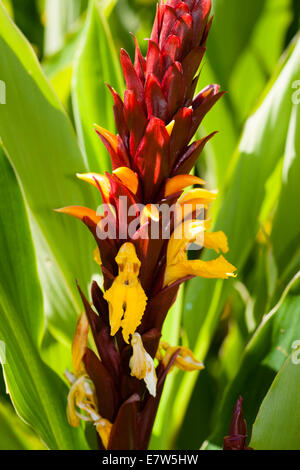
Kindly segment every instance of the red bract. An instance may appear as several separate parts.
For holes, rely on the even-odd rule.
[[[166,375],[174,365],[184,370],[200,370],[202,366],[187,348],[170,346],[160,342],[162,328],[166,315],[176,298],[179,286],[183,281],[197,275],[210,278],[229,278],[236,269],[221,256],[211,262],[189,261],[185,253],[187,244],[194,241],[194,234],[207,230],[208,222],[190,220],[191,235],[178,244],[174,237],[175,223],[173,219],[165,226],[153,203],[170,206],[176,202],[183,208],[185,203],[209,205],[215,198],[215,194],[200,188],[183,194],[185,187],[204,182],[198,178],[188,176],[205,145],[213,134],[201,140],[190,142],[206,114],[222,95],[217,85],[209,85],[194,98],[199,75],[196,75],[205,52],[205,46],[211,23],[209,17],[211,0],[169,0],[158,5],[146,60],[142,55],[137,42],[134,64],[125,50],[121,50],[121,61],[127,88],[123,99],[109,86],[114,102],[114,111],[118,136],[98,126],[96,130],[111,156],[113,174],[100,175],[92,174],[79,176],[100,189],[103,202],[109,204],[106,214],[115,225],[117,232],[105,239],[101,236],[104,231],[104,218],[89,209],[74,207],[60,210],[82,220],[94,235],[100,254],[100,262],[104,279],[104,293],[95,282],[92,288],[93,309],[80,290],[89,324],[94,337],[98,355],[86,347],[87,334],[77,334],[74,343],[74,351],[82,351],[83,369],[76,371],[69,397],[69,419],[72,425],[78,425],[78,419],[72,419],[76,407],[84,411],[95,424],[106,449],[147,449]],[[204,235],[204,247],[226,252],[228,248],[225,234],[218,232]],[[82,376],[91,381],[96,394],[86,395],[82,387]],[[149,235],[150,224],[156,224],[159,236],[154,238]],[[141,216],[132,235],[128,229],[137,216]],[[162,236],[168,227],[171,231],[171,240]],[[134,211],[128,216],[125,201]],[[155,371],[153,357],[160,362]],[[79,331],[86,331],[79,322]]]

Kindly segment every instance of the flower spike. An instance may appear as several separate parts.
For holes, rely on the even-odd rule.
[[[94,256],[103,274],[103,290],[93,281],[91,305],[79,288],[85,311],[78,324],[73,347],[74,374],[65,372],[71,384],[68,400],[67,416],[71,425],[78,427],[80,420],[87,420],[93,423],[102,441],[102,448],[111,450],[146,449],[150,440],[151,432],[167,375],[175,366],[184,371],[200,371],[205,366],[184,346],[173,347],[161,340],[163,324],[169,309],[175,301],[181,283],[194,276],[225,279],[235,276],[236,268],[222,256],[228,252],[228,242],[224,232],[209,232],[210,224],[205,218],[205,211],[216,199],[217,193],[201,187],[205,182],[191,172],[205,146],[215,133],[196,141],[195,134],[206,115],[222,96],[218,85],[212,84],[195,94],[198,87],[199,71],[206,49],[206,43],[211,24],[210,18],[211,0],[160,0],[148,46],[147,57],[143,57],[136,38],[134,62],[125,50],[121,50],[121,63],[126,84],[124,98],[109,86],[112,96],[117,135],[97,125],[95,129],[110,155],[113,173],[102,175],[90,172],[78,177],[98,188],[106,208],[100,217],[93,209],[75,206],[58,210],[84,221],[98,244]],[[210,249],[222,254],[210,261],[188,258],[189,246],[194,243],[205,249]],[[87,346],[87,336],[90,326],[96,348],[93,352]],[[166,220],[163,209],[169,214]]]

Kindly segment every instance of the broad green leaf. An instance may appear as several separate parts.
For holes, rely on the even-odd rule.
[[[262,404],[253,427],[253,432],[250,445],[256,450],[299,450],[300,446],[300,396],[299,392],[300,386],[300,378],[299,355],[292,354],[287,360],[276,377]]]
[[[9,18],[0,1],[0,77],[6,84],[7,96],[6,105],[1,106],[0,121],[0,136],[7,150],[11,162],[21,183],[26,201],[29,207],[35,236],[35,244],[38,251],[39,270],[43,283],[43,292],[45,299],[45,307],[50,326],[68,342],[73,334],[77,315],[81,306],[75,283],[76,277],[85,290],[95,268],[92,258],[93,244],[90,236],[82,225],[71,218],[54,213],[53,209],[69,205],[86,205],[96,208],[96,203],[90,188],[77,181],[74,174],[87,171],[82,155],[78,148],[74,132],[66,115],[46,79],[30,46]]]
[[[0,401],[0,433],[1,437],[0,442],[0,450],[46,450],[45,446],[32,430],[21,421],[13,411],[10,404]]]
[[[94,129],[95,122],[114,133],[115,128],[112,97],[106,85],[108,83],[120,92],[123,87],[119,63],[106,19],[99,6],[98,2],[91,0],[81,44],[75,66],[73,80],[73,103],[76,125],[81,147],[86,159],[86,164],[90,170],[102,173],[109,170],[111,166],[108,153]]]
[[[300,119],[300,112],[299,105],[294,104],[290,124],[286,146],[282,176],[282,189],[279,197],[278,208],[274,219],[271,239],[273,247],[273,251],[279,273],[285,273],[286,269],[290,264],[299,247],[300,227],[299,217],[297,215],[299,211],[300,197],[299,181],[300,175],[300,137],[299,133]],[[299,260],[292,266],[292,270],[288,269],[288,274],[291,278],[300,268]],[[291,89],[291,94],[293,93],[293,89]]]
[[[21,192],[14,173],[2,149],[0,149],[0,173],[1,177],[0,192],[0,220],[1,224],[0,239],[1,264],[0,269],[0,313],[1,317],[0,328],[0,337],[5,346],[2,350],[1,358],[7,390],[18,414],[38,433],[49,448],[54,449],[82,449],[86,447],[82,431],[72,429],[68,424],[66,416],[66,401],[68,390],[60,378],[45,365],[40,358],[38,348],[43,330],[43,309],[42,295],[38,278],[36,260],[26,210]]]

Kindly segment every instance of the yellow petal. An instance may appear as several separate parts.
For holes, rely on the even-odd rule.
[[[197,243],[202,246],[204,242],[204,231],[206,227],[204,220],[187,220],[178,225],[174,231],[172,235],[168,244],[167,257],[167,265],[175,264],[186,259],[186,247],[191,243]]]
[[[170,370],[176,367],[184,371],[188,371],[202,370],[204,367],[203,363],[197,360],[190,349],[182,346],[171,347],[168,343],[161,342],[159,348],[159,355],[163,364],[165,368],[167,368],[172,358],[176,352],[178,353],[171,369]]]
[[[121,326],[122,327],[124,340],[129,344],[129,336],[134,334],[136,329],[141,322],[147,303],[147,298],[138,278],[141,264],[136,254],[135,246],[131,243],[125,243],[120,249],[116,258],[116,261],[119,267],[119,273],[109,290],[105,292],[104,297],[108,302],[109,306],[109,311],[111,330],[111,335],[114,336]]]
[[[182,204],[185,203],[191,203],[196,200],[197,200],[199,204],[208,204],[212,202],[216,199],[217,195],[217,193],[215,192],[209,191],[202,188],[196,188],[190,190],[186,192],[178,199],[178,203]]]
[[[204,235],[204,247],[211,249],[213,249],[218,252],[223,251],[221,252],[226,253],[229,251],[228,242],[226,235],[221,231],[217,231],[219,232],[208,233],[207,231]]]
[[[153,359],[147,352],[144,347],[141,336],[137,333],[134,333],[132,339],[131,343],[133,350],[133,354],[130,360],[129,364],[131,371],[131,375],[139,379],[145,381],[147,388],[150,394],[155,397],[156,395],[157,378]]]
[[[137,333],[133,333],[131,344],[133,350],[133,354],[130,360],[129,366],[131,370],[131,375],[141,380],[146,377],[147,370],[147,366],[145,354],[145,349],[144,349],[141,336]]]
[[[105,419],[101,419],[95,423],[96,429],[102,441],[104,448],[107,449],[108,447],[110,437],[112,428],[112,424],[107,420]]]
[[[93,404],[95,402],[93,385],[88,376],[82,374],[74,383],[71,388],[68,395],[67,404],[67,416],[69,424],[74,427],[79,427],[80,421],[76,408],[77,407],[85,402]]]
[[[72,349],[72,359],[74,370],[75,375],[77,375],[83,370],[84,370],[82,362],[86,349],[88,341],[89,327],[89,323],[87,317],[84,312],[79,318],[77,323],[75,335],[73,342]]]
[[[171,136],[175,123],[175,120],[172,120],[166,127],[167,133],[168,131],[169,136]]]
[[[146,353],[147,367],[147,371],[146,376],[144,380],[148,390],[150,394],[154,397],[156,397],[157,391],[157,377],[153,359],[151,357],[148,353]]]
[[[197,360],[193,354],[191,350],[185,347],[181,347],[178,355],[175,361],[175,366],[184,371],[188,371],[203,370],[204,366],[202,362]]]
[[[148,204],[143,208],[140,219],[140,225],[142,226],[146,223],[149,218],[155,222],[158,222],[160,217],[159,211],[156,205],[152,204]]]
[[[110,183],[107,177],[103,175],[96,173],[87,173],[85,174],[77,174],[76,176],[80,179],[88,183],[97,188],[98,188],[98,184],[100,186],[102,190],[104,195],[108,198],[110,193]]]
[[[95,130],[107,140],[115,152],[117,152],[118,146],[118,137],[109,131],[103,128],[96,124],[94,124]]]
[[[232,265],[222,256],[212,261],[194,260],[191,261],[187,260],[174,265],[167,266],[165,276],[164,285],[170,285],[178,280],[188,276],[197,276],[205,278],[216,279],[227,279],[230,277],[235,277],[236,268]]]
[[[137,194],[139,184],[139,180],[137,174],[127,167],[119,167],[119,168],[113,171],[113,174],[117,176],[122,182],[133,194]]]
[[[147,303],[147,298],[143,289],[139,281],[137,280],[136,284],[127,286],[126,291],[126,307],[124,313],[124,318],[121,323],[123,336],[125,342],[129,343],[129,336],[133,334],[141,323],[141,321],[145,311]]]
[[[121,322],[124,315],[124,310],[127,306],[126,303],[126,286],[119,282],[117,277],[112,286],[109,290],[104,293],[104,299],[108,301],[109,307],[109,314],[111,330],[111,336],[113,336],[117,333],[121,326]]]
[[[70,215],[80,220],[82,220],[86,217],[90,219],[97,225],[102,219],[102,217],[98,215],[97,214],[94,210],[85,207],[79,206],[71,206],[63,208],[59,209],[56,209],[55,212],[61,213],[65,214]]]
[[[97,247],[94,251],[94,260],[97,264],[101,266],[102,264],[101,256],[99,248]]]
[[[86,412],[89,417],[87,420],[93,422],[106,450],[108,447],[109,441],[112,428],[112,423],[106,419],[102,418],[99,414],[96,406],[94,402],[79,402],[78,405],[80,409]]]
[[[195,176],[191,175],[178,175],[168,180],[165,187],[165,197],[167,197],[173,194],[177,193],[181,191],[185,188],[189,186],[191,186],[195,184],[205,184],[205,181]]]

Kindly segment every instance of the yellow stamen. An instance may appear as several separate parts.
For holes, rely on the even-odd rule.
[[[97,188],[98,188],[98,184],[100,186],[106,198],[107,197],[108,199],[110,192],[110,183],[107,177],[103,175],[96,173],[88,173],[86,174],[77,174],[76,176],[80,179],[88,183]]]
[[[156,393],[157,378],[153,359],[146,351],[144,348],[141,336],[137,333],[134,333],[132,338],[131,345],[133,349],[133,354],[130,360],[129,364],[131,371],[131,375],[139,379],[140,380],[144,380],[150,394],[155,397]]]
[[[114,281],[112,287],[104,293],[104,298],[108,301],[109,307],[109,311],[111,330],[111,334],[113,337],[122,326],[123,331],[123,335],[125,342],[129,343],[129,336],[135,334],[136,328],[140,325],[146,306],[147,298],[138,278],[141,264],[136,254],[135,246],[131,243],[125,243],[120,249],[116,259],[119,269],[119,274]]]
[[[169,136],[171,136],[175,123],[175,120],[172,120],[166,127],[167,133],[168,131]]]
[[[89,323],[87,317],[84,312],[79,318],[77,323],[75,335],[73,342],[72,349],[72,359],[74,371],[75,375],[78,375],[85,370],[84,369],[82,361],[86,351],[88,341],[89,327]]]
[[[117,152],[118,146],[118,137],[109,131],[103,128],[96,124],[94,124],[95,130],[105,138],[109,143],[115,152]]]
[[[165,187],[165,197],[167,197],[173,194],[177,193],[181,191],[185,188],[189,186],[191,186],[195,184],[205,184],[205,181],[195,176],[191,175],[178,175],[168,180]]]
[[[139,184],[139,180],[137,174],[127,167],[119,167],[119,168],[113,171],[113,174],[117,176],[121,181],[133,194],[137,194]]]

